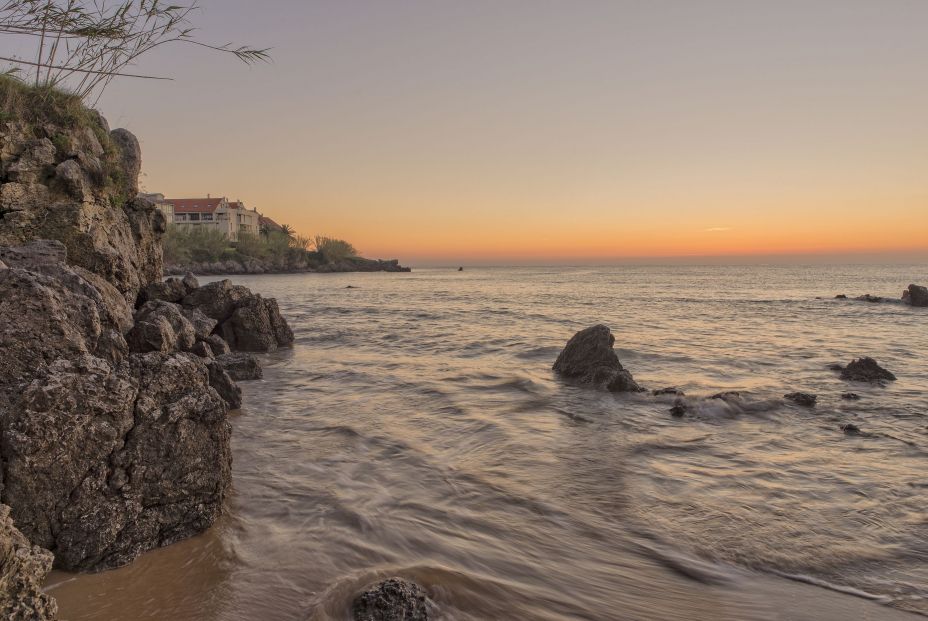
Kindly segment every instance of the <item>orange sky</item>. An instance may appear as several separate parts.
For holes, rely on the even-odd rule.
[[[347,238],[368,256],[398,258],[411,263],[485,261],[560,261],[661,256],[902,252],[928,259],[928,108],[928,2],[899,0],[886,4],[852,0],[763,3],[723,1],[545,3],[530,1],[308,3],[280,1],[271,9],[247,0],[204,1],[201,38],[273,46],[274,63],[247,69],[230,60],[184,47],[153,55],[142,69],[176,77],[172,83],[122,82],[110,88],[102,105],[112,124],[130,127],[142,140],[146,189],[175,197],[214,194],[239,199],[306,235],[321,233]]]

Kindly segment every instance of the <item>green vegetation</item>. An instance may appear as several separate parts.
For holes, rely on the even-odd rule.
[[[318,267],[328,263],[337,263],[357,256],[357,250],[347,241],[325,236],[316,236],[314,240],[286,233],[291,229],[267,231],[259,235],[240,234],[238,242],[230,242],[222,232],[206,227],[189,227],[170,225],[163,239],[164,259],[167,264],[182,265],[197,262],[213,262],[229,260],[240,262],[256,260],[280,267],[297,266]]]
[[[331,263],[341,261],[350,258],[356,257],[358,253],[354,246],[343,240],[320,235],[314,237],[314,245],[317,252],[321,254],[326,261]]]

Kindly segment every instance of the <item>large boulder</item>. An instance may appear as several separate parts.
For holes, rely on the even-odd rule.
[[[242,381],[261,379],[263,372],[261,367],[256,357],[247,353],[234,352],[216,356],[216,361],[229,375],[233,380]]]
[[[845,380],[852,381],[878,383],[885,381],[892,381],[897,379],[894,374],[880,366],[875,360],[869,357],[863,357],[854,360],[841,370],[841,378]]]
[[[53,599],[42,591],[42,586],[52,566],[53,557],[51,553],[31,544],[13,524],[8,506],[0,505],[0,618],[9,621],[51,621],[57,618],[57,604]]]
[[[184,317],[190,322],[194,329],[196,339],[202,341],[208,339],[217,325],[217,321],[209,317],[197,308],[182,308],[181,311]]]
[[[158,281],[148,285],[140,291],[138,301],[140,305],[149,301],[160,300],[175,303],[181,302],[188,292],[182,281],[176,278],[169,278],[163,281]]]
[[[191,310],[198,310],[219,324],[215,331],[220,334],[232,350],[260,352],[266,352],[292,345],[294,338],[292,331],[286,321],[281,315],[277,302],[273,299],[266,299],[242,286],[234,285],[226,278],[194,289],[182,299],[184,307]]]
[[[634,380],[630,372],[624,369],[613,349],[615,338],[607,326],[600,324],[583,330],[574,335],[569,341],[554,363],[553,370],[562,376],[576,380],[580,383],[615,392],[636,392],[642,390]]]
[[[429,617],[428,602],[426,595],[420,587],[414,583],[397,578],[391,578],[372,586],[357,596],[352,605],[352,613],[354,621],[428,621]]]
[[[239,409],[242,404],[242,390],[229,375],[222,364],[214,359],[206,361],[209,374],[209,384],[220,396],[226,403],[230,409]]]
[[[209,317],[219,322],[223,322],[230,317],[238,306],[246,299],[252,297],[252,293],[246,287],[232,284],[230,280],[224,279],[200,287],[190,292],[183,300],[183,306],[190,308],[197,308]]]
[[[135,313],[135,324],[126,337],[130,350],[141,353],[153,351],[167,352],[188,350],[194,345],[196,338],[196,332],[194,327],[181,311],[180,306],[159,300],[147,302]]]
[[[11,506],[13,517],[29,540],[54,552],[56,566],[70,570],[93,570],[123,565],[145,551],[203,531],[218,517],[230,478],[230,432],[225,401],[210,387],[208,368],[192,354],[133,354],[117,367],[90,355],[56,361],[37,376],[8,407],[0,407],[0,449],[3,455],[3,502]]]
[[[905,292],[903,293],[902,300],[906,303],[916,307],[928,307],[928,287],[910,284]]]

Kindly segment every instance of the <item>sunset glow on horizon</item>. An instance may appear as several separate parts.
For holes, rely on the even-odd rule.
[[[928,259],[928,73],[928,3],[900,0],[887,3],[836,0],[808,3],[675,2],[505,3],[275,3],[273,10],[252,1],[203,1],[209,27],[201,33],[273,48],[273,63],[250,68],[187,48],[152,55],[142,68],[146,73],[175,75],[173,82],[117,82],[100,106],[112,125],[129,127],[142,140],[144,189],[174,197],[218,195],[241,201],[304,235],[327,234],[350,240],[363,254],[417,264],[465,262],[558,262],[706,256],[829,255]]]

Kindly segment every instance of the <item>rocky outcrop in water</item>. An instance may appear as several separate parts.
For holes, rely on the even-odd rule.
[[[223,337],[231,349],[242,351],[267,352],[292,345],[294,337],[292,331],[281,315],[276,300],[266,299],[242,286],[234,285],[228,280],[221,280],[192,290],[183,298],[182,303],[184,307],[191,310],[196,309],[217,323],[215,332]]]
[[[48,551],[33,545],[16,529],[10,516],[10,508],[0,504],[0,618],[9,621],[52,621],[57,619],[57,603],[42,591],[42,586],[52,566],[53,556]]]
[[[905,292],[903,292],[902,298],[903,302],[915,307],[928,307],[928,287],[910,284]]]
[[[880,366],[874,359],[867,357],[854,360],[841,370],[841,378],[845,380],[862,382],[879,383],[886,381],[893,381],[897,379],[894,374]]]
[[[375,585],[366,590],[355,599],[352,606],[352,613],[354,621],[428,621],[430,617],[428,610],[428,601],[426,595],[418,585],[398,578],[391,578]]]
[[[553,370],[564,377],[574,379],[580,383],[615,392],[637,392],[642,390],[634,380],[630,372],[624,369],[613,349],[615,339],[608,327],[601,324],[580,331],[571,338],[554,363]]]

